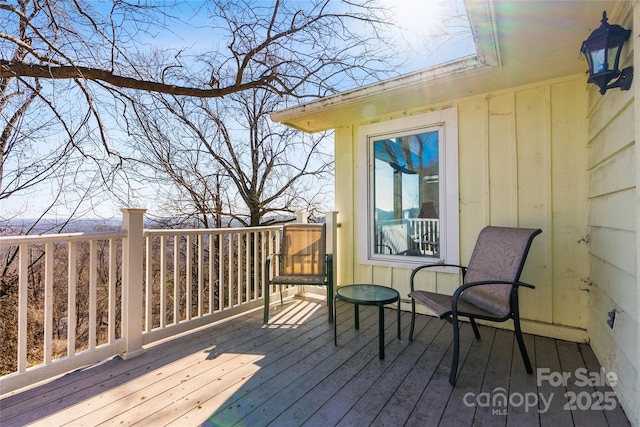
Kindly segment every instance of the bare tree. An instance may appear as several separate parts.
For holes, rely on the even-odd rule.
[[[190,2],[129,2],[97,3],[87,0],[15,0],[0,3],[0,76],[5,103],[11,90],[16,96],[13,109],[3,104],[0,111],[12,130],[17,122],[11,115],[11,111],[19,112],[15,119],[26,118],[27,111],[38,111],[40,120],[65,137],[49,144],[48,163],[34,160],[32,168],[13,162],[14,169],[6,168],[12,153],[27,152],[30,148],[23,138],[4,138],[0,161],[6,194],[11,195],[45,180],[75,152],[83,162],[94,161],[105,189],[122,188],[129,202],[133,185],[122,166],[125,159],[120,143],[134,126],[126,121],[146,103],[152,102],[149,93],[165,96],[169,102],[186,103],[185,99],[229,99],[245,92],[256,94],[261,91],[279,96],[278,107],[286,106],[292,99],[316,98],[349,87],[369,83],[394,73],[396,66],[392,45],[383,43],[383,34],[389,15],[373,0],[342,1],[332,0],[312,0],[305,2],[277,0],[272,3],[257,3],[247,0],[213,0],[195,5]],[[222,212],[222,198],[214,186],[226,187],[224,180],[231,178],[240,191],[248,185],[245,177],[228,173],[229,165],[219,165],[209,169],[217,171],[218,184],[211,180],[203,192],[219,203],[216,212]],[[253,218],[257,218],[255,196],[258,187],[240,193]],[[202,211],[202,201],[198,201],[195,210]],[[196,193],[190,195],[191,203],[196,201]],[[169,42],[158,43],[158,38]]]
[[[90,99],[79,81],[58,82],[37,78],[28,78],[12,73],[0,75],[0,201],[11,205],[11,209],[4,208],[0,216],[0,221],[9,221],[13,215],[28,216],[36,218],[44,216],[59,203],[66,203],[70,212],[85,212],[82,205],[86,204],[90,211],[96,191],[103,183],[113,179],[114,173],[120,166],[120,159],[112,163],[107,157],[110,153],[105,142],[105,133],[98,132],[98,138],[91,130],[94,124],[96,102],[89,102],[84,108],[72,99]],[[54,3],[49,7],[36,1],[24,0],[12,5],[2,2],[0,6],[0,54],[2,59],[14,63],[22,63],[32,57],[29,48],[34,39],[33,33],[42,34],[33,28],[34,23],[51,27],[41,20],[42,9],[56,10]],[[16,202],[14,198],[44,191],[50,194],[49,204],[41,205],[41,210],[34,212]],[[6,11],[10,10],[22,19],[11,20],[12,14]],[[76,184],[72,187],[68,186],[69,181]],[[89,175],[82,175],[86,171],[90,171]]]
[[[55,79],[74,79],[80,86],[82,81],[93,81],[105,88],[125,88],[202,98],[223,96],[249,89],[262,88],[284,95],[301,96],[334,90],[332,77],[339,74],[364,72],[368,76],[384,71],[384,47],[380,45],[380,34],[376,32],[386,20],[385,10],[371,0],[340,2],[332,0],[314,0],[303,2],[279,0],[267,5],[246,0],[212,0],[195,10],[185,19],[169,14],[180,9],[183,17],[188,13],[189,2],[162,3],[117,1],[107,5],[88,1],[18,0],[17,4],[1,3],[3,28],[21,27],[22,35],[0,30],[1,44],[19,49],[24,55],[0,59],[0,77]],[[197,53],[187,49],[138,51],[141,41],[173,28],[183,28],[193,20],[203,23],[198,33],[213,40],[225,40],[224,47]],[[199,19],[204,14],[208,19]]]
[[[151,103],[137,106],[137,126],[134,141],[140,159],[152,172],[146,179],[159,177],[165,185],[170,182],[169,190],[161,199],[167,202],[173,202],[179,215],[195,218],[204,226],[221,226],[221,217],[232,218],[247,226],[267,224],[276,220],[276,213],[291,212],[298,210],[313,210],[323,203],[322,195],[332,170],[333,163],[326,133],[310,136],[271,122],[267,115],[282,103],[281,97],[264,90],[257,89],[231,95],[223,100],[198,100],[158,97]]]

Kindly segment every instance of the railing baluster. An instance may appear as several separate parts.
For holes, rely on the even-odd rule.
[[[280,239],[277,238],[277,232],[274,232],[271,239],[270,238],[270,243],[272,247],[271,253],[279,253],[280,251]],[[275,263],[276,272],[273,274],[277,274],[276,275],[280,273],[280,263]],[[269,292],[273,293],[276,286],[272,286],[269,290]]]
[[[268,240],[267,244],[268,248],[267,253],[272,255],[275,251],[273,235],[274,236],[273,230],[268,233]],[[271,263],[270,270],[265,274],[271,274],[272,271],[274,275],[277,275],[277,271],[279,263],[273,258]],[[264,285],[265,292],[269,292],[269,296],[272,292],[272,286],[268,286],[268,280],[269,279],[265,278],[265,287]]]
[[[192,236],[187,234],[186,239],[186,265],[185,270],[186,286],[185,284],[186,292],[186,305],[185,309],[186,313],[186,320],[191,320],[192,314],[192,270],[193,266],[192,251]]]
[[[154,238],[151,234],[146,237],[146,263],[145,286],[145,322],[144,331],[148,332],[152,330],[152,311],[153,289],[153,244]],[[163,235],[160,238],[161,243],[160,250],[160,263],[159,267],[160,271],[160,281],[164,276],[162,273],[164,267],[164,263],[162,259],[162,255],[164,252],[165,245],[163,243]]]
[[[27,341],[28,319],[27,315],[28,311],[28,245],[19,245],[19,284],[18,317],[18,357],[17,364],[18,372],[22,373],[26,371],[27,359]]]
[[[77,321],[76,310],[77,280],[77,242],[69,242],[68,247],[68,293],[67,314],[68,318],[67,333],[67,356],[71,356],[75,355],[76,343],[76,325]]]
[[[167,325],[167,236],[160,236],[160,313],[158,313],[160,316],[160,327],[163,328]]]
[[[224,267],[224,256],[223,247],[224,235],[218,235],[218,264],[219,268],[218,275],[218,310],[222,311],[224,307]]]
[[[236,233],[237,242],[236,251],[237,256],[236,271],[237,278],[236,281],[237,297],[236,302],[238,306],[242,303],[243,299],[244,288],[242,283],[243,273],[242,275],[243,269],[244,260],[243,251],[243,234],[239,233]]]
[[[227,268],[229,273],[228,286],[228,298],[229,296],[228,306],[229,308],[233,307],[233,285],[235,278],[235,274],[233,267],[233,257],[234,235],[229,233],[228,240],[228,263]]]
[[[260,231],[253,233],[253,255],[252,259],[253,263],[253,271],[252,278],[253,294],[251,300],[257,300],[259,295],[258,288],[258,280],[259,276],[258,275],[260,270],[259,263],[260,259],[259,254],[260,254],[259,247],[262,233]]]
[[[245,301],[247,302],[251,301],[251,251],[252,233],[248,232],[245,235],[245,248],[246,253],[245,258],[246,259],[245,266]]]
[[[198,287],[198,317],[203,317],[203,292],[204,288],[203,284],[204,280],[204,270],[203,272],[204,265],[203,240],[203,236],[201,233],[198,237],[198,241],[197,245],[198,251]]]
[[[97,340],[97,314],[96,310],[97,306],[97,240],[91,240],[90,243],[89,288],[89,350],[95,349]]]
[[[214,255],[215,251],[214,244],[213,234],[209,234],[209,308],[208,313],[212,313],[215,311],[214,302],[214,283],[215,285],[214,275],[215,271],[214,270],[215,264],[214,259]]]
[[[54,245],[52,241],[45,244],[45,272],[44,307],[44,364],[50,364],[52,359],[53,345],[53,292],[54,270]]]
[[[180,236],[174,234],[173,238],[174,246],[173,268],[174,270],[173,289],[174,305],[173,314],[174,316],[173,323],[177,325],[180,321],[180,288],[179,284],[180,280],[180,268],[179,264],[180,250]],[[162,292],[166,293],[166,289]],[[166,281],[165,284],[166,287]]]
[[[261,234],[261,266],[264,266],[266,261],[267,255],[267,245],[269,238],[271,232],[268,231]],[[263,267],[261,277],[261,295],[263,298],[265,294],[265,290],[267,290],[267,277],[268,271]]]
[[[243,255],[240,249],[242,245],[239,233],[231,233],[231,243],[229,255],[235,260],[228,265],[233,268],[233,275],[230,281],[231,286],[233,289],[233,304],[230,304],[230,307],[234,307],[241,303],[241,296],[243,292],[241,282],[242,271],[240,266],[242,262]]]
[[[116,338],[116,296],[117,270],[116,257],[117,243],[115,239],[109,239],[109,255],[108,300],[108,343],[113,343]]]

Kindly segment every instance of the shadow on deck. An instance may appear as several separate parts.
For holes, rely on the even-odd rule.
[[[589,346],[525,334],[526,343],[534,368],[534,375],[527,375],[512,332],[486,327],[480,329],[482,340],[476,341],[468,324],[462,325],[459,379],[454,389],[448,383],[452,346],[451,326],[446,322],[427,316],[418,316],[415,342],[408,342],[409,312],[402,315],[402,342],[397,339],[394,312],[386,316],[386,360],[378,359],[377,312],[376,307],[361,307],[359,332],[353,329],[353,305],[338,303],[338,347],[334,347],[332,326],[328,324],[326,307],[322,301],[298,298],[273,307],[270,325],[262,325],[260,310],[147,347],[147,354],[130,360],[112,359],[27,389],[4,395],[0,401],[0,423],[4,427],[34,423],[41,425],[202,425],[269,425],[284,426],[373,425],[396,426],[532,425],[621,426],[630,424],[609,386],[576,384],[576,373],[599,374],[600,368]],[[535,368],[546,370],[554,378],[559,373],[572,373],[566,386],[539,380]]]

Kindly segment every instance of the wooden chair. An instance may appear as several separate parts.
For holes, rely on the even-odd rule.
[[[413,340],[416,301],[431,309],[440,319],[444,319],[452,323],[454,336],[454,352],[449,381],[453,387],[456,381],[459,353],[459,317],[469,318],[476,339],[481,339],[475,319],[481,319],[501,322],[513,319],[516,338],[528,374],[533,372],[525,347],[520,326],[518,298],[518,288],[522,286],[533,289],[534,286],[519,281],[520,276],[530,247],[534,237],[541,233],[541,229],[529,229],[488,226],[481,231],[478,238],[468,266],[463,266],[443,263],[423,265],[414,269],[410,277],[412,312],[412,318],[409,341]],[[462,285],[450,296],[416,289],[416,274],[423,269],[444,266],[459,267],[462,274]]]
[[[280,296],[282,305],[282,285],[316,285],[327,286],[327,301],[329,312],[329,322],[333,323],[333,260],[331,254],[326,254],[326,224],[305,224],[293,223],[283,225],[281,249],[279,253],[272,254],[266,259],[265,270],[267,274],[267,283],[264,298],[264,323],[268,323],[269,318],[270,292],[270,285],[280,285]],[[272,268],[277,265],[276,275],[272,277]],[[277,264],[273,262],[277,258]]]

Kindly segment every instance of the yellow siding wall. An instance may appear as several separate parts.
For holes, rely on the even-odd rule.
[[[487,224],[541,228],[543,232],[534,242],[522,277],[523,281],[536,285],[536,290],[522,290],[523,329],[527,332],[575,340],[586,340],[588,287],[587,175],[586,120],[586,95],[583,75],[572,78],[552,81],[460,100],[448,105],[433,106],[417,111],[398,112],[398,117],[454,106],[458,110],[460,218],[460,259],[463,264],[467,262],[479,231]],[[357,181],[359,168],[356,143],[357,125],[336,129],[336,208],[339,212],[338,285],[357,282],[386,284],[397,288],[404,299],[408,293],[410,269],[363,265],[358,260],[357,222],[363,219],[357,205],[357,191],[366,191],[366,183]],[[439,274],[433,288],[442,293],[452,293],[459,281],[456,276],[448,274]]]
[[[588,329],[591,346],[604,369],[617,373],[620,381],[615,389],[630,420],[640,425],[640,379],[639,375],[640,363],[638,325],[640,298],[637,265],[638,224],[637,167],[640,157],[635,143],[639,132],[637,128],[640,110],[634,103],[640,90],[637,74],[630,91],[610,90],[602,97],[594,86],[590,88],[588,107],[589,186],[588,190],[589,206],[591,273],[590,311]],[[610,20],[628,28],[633,27],[631,5],[626,3],[626,8]],[[610,329],[606,322],[607,312],[617,310],[614,330]],[[632,65],[633,51],[632,44],[627,44],[632,48],[627,51],[625,66]],[[636,22],[640,22],[640,6],[636,6]],[[634,40],[634,31],[629,41]],[[636,60],[636,71],[640,62]]]

